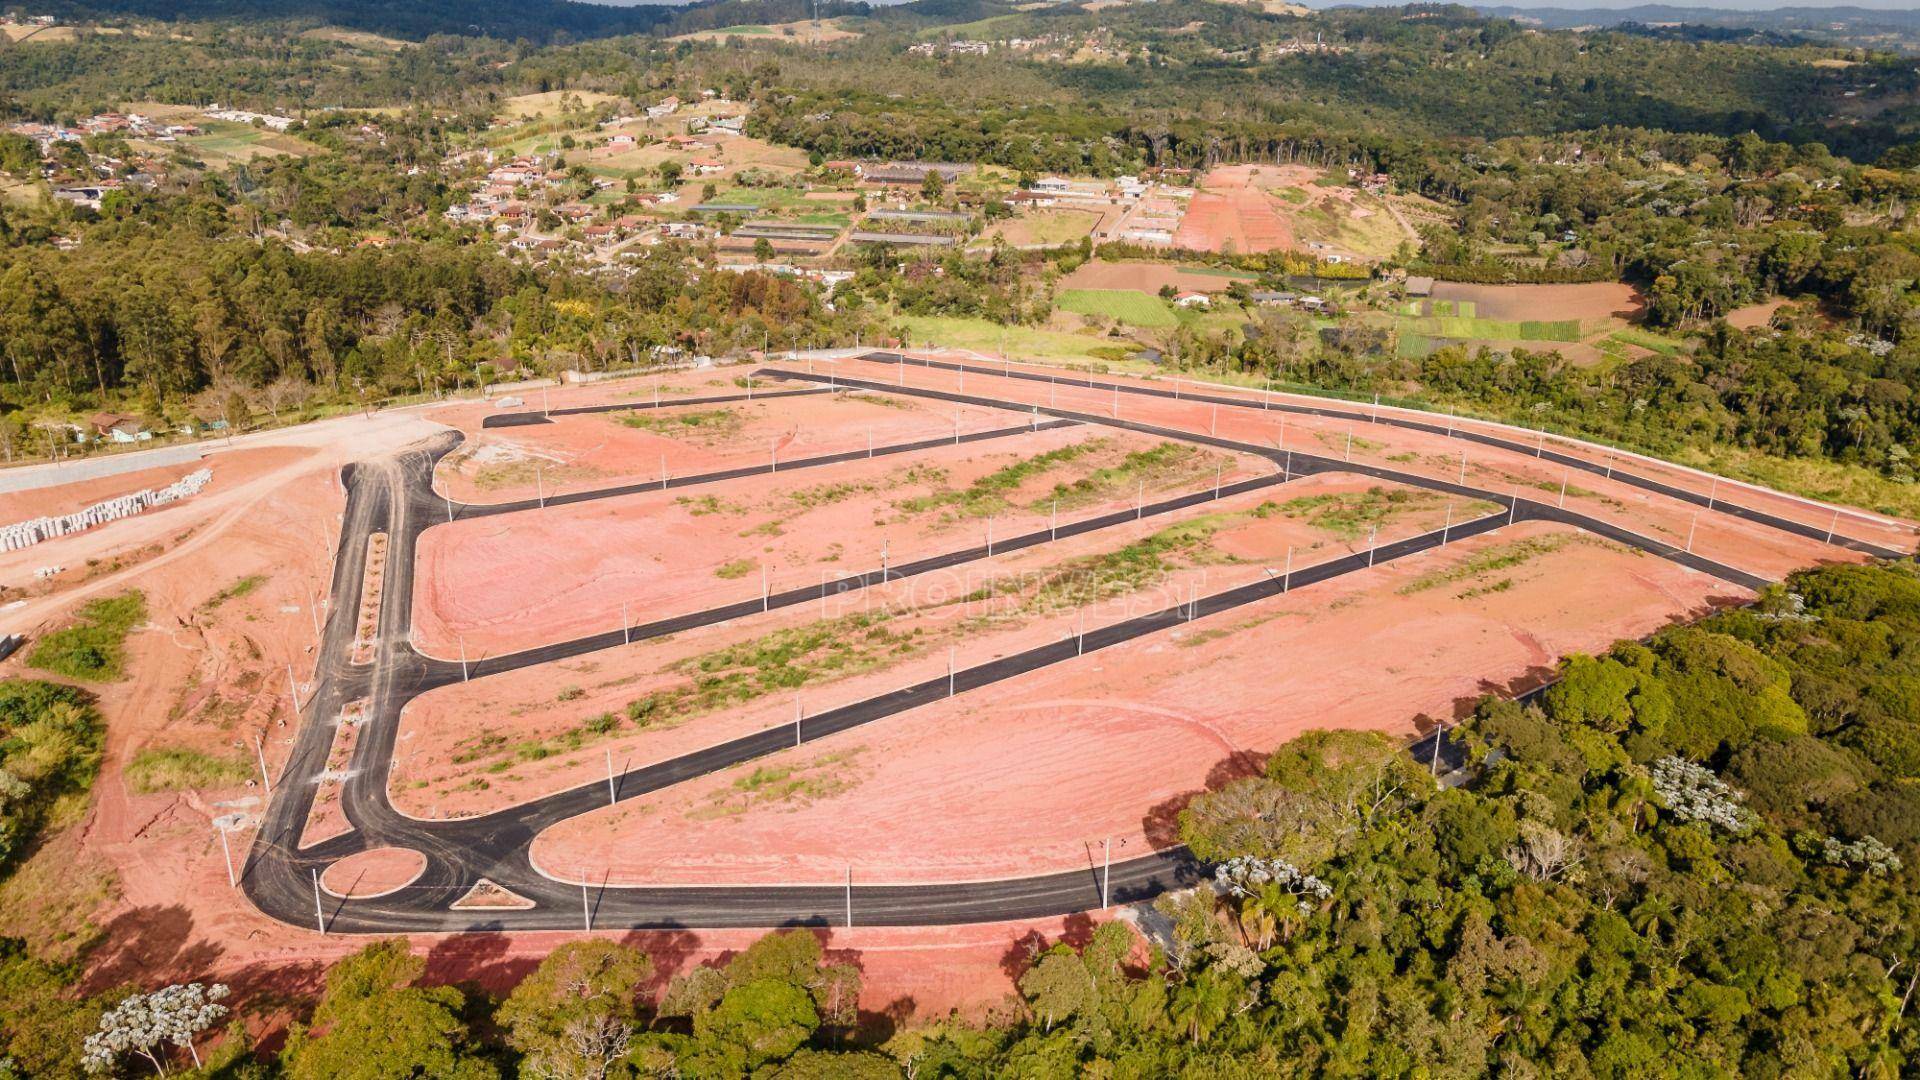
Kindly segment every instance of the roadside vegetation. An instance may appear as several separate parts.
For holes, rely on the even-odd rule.
[[[30,851],[45,826],[65,821],[81,808],[98,768],[103,725],[91,694],[77,688],[38,680],[0,679],[0,877],[10,872],[14,863]]]
[[[119,680],[124,674],[125,642],[129,633],[146,620],[145,596],[136,589],[117,596],[93,600],[79,609],[73,624],[48,634],[36,643],[28,658],[30,666],[55,674],[86,682],[110,682]]]
[[[184,747],[150,748],[136,752],[123,772],[135,791],[144,794],[169,791],[200,790],[237,786],[253,776],[253,763],[241,757],[223,757]]]

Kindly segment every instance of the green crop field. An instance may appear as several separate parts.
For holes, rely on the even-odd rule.
[[[1616,331],[1610,335],[1610,340],[1640,347],[1667,356],[1678,356],[1683,350],[1681,343],[1674,339],[1636,328],[1629,328]]]
[[[1437,315],[1403,320],[1403,330],[1426,336],[1464,340],[1499,340],[1577,342],[1583,337],[1579,320],[1537,321],[1513,321]]]
[[[1056,298],[1056,306],[1063,310],[1080,314],[1102,316],[1130,326],[1154,328],[1173,327],[1178,321],[1168,303],[1157,296],[1130,290],[1071,289],[1062,291]]]

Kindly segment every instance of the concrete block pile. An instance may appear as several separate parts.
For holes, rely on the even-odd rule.
[[[145,490],[104,501],[66,515],[36,518],[28,521],[0,526],[0,550],[14,550],[30,546],[46,540],[79,532],[97,525],[129,516],[197,494],[211,480],[211,469],[202,468],[162,488]]]

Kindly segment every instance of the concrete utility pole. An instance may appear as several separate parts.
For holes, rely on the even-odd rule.
[[[849,864],[846,877],[845,902],[845,919],[847,928],[851,929],[854,925],[851,892],[853,872]]]
[[[1697,510],[1690,524],[1685,547],[1685,551],[1691,555],[1700,514]]]
[[[311,871],[312,886],[316,912],[316,922],[319,933],[324,936],[326,932],[326,925],[322,903],[318,869],[314,867]]]
[[[465,646],[463,637],[460,637],[459,644],[461,657],[462,677],[463,682],[468,681],[469,677],[469,670]]]
[[[796,693],[795,700],[795,717],[794,721],[795,735],[795,747],[801,746],[802,741],[801,725],[804,718],[803,706],[800,696]]]
[[[237,886],[237,878],[231,855],[230,845],[225,827],[216,819],[215,829],[220,838],[230,887]]]
[[[271,783],[264,755],[262,738],[257,734],[254,738],[254,743],[258,765],[260,770],[263,789],[265,796],[271,797]]]
[[[309,600],[309,606],[316,640],[324,636],[315,591],[309,582],[307,589]]]
[[[1111,837],[1103,839],[1103,867],[1101,883],[1101,906],[1103,910],[1110,906],[1111,841]]]
[[[611,754],[611,747],[605,748],[607,772],[607,779],[610,805],[617,803],[617,792],[613,762]]]
[[[1369,568],[1373,567],[1375,559],[1375,555],[1378,527],[1371,528],[1369,533],[1368,562],[1367,564]]]
[[[587,876],[583,870],[581,885],[583,920],[583,927],[586,932],[592,932],[592,919],[587,880]]]
[[[955,695],[955,649],[951,645],[949,649],[948,666],[948,696],[949,698]]]

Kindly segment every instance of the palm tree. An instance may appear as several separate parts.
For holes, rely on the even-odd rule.
[[[1235,989],[1229,980],[1210,969],[1203,969],[1176,990],[1172,1010],[1174,1021],[1187,1033],[1196,1045],[1208,1038],[1215,1029],[1226,1020],[1232,1011]]]

